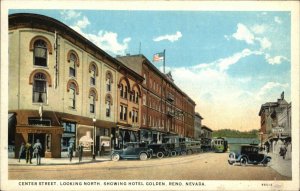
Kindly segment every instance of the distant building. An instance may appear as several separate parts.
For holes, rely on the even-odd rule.
[[[212,130],[206,126],[204,124],[201,128],[201,136],[200,134],[201,145],[202,149],[210,149],[211,145],[212,138],[212,134],[213,130]]]
[[[202,120],[203,119],[201,115],[197,112],[195,114],[194,132],[194,139],[196,140],[200,140],[201,136],[201,132]]]
[[[281,96],[282,97],[276,101],[278,102],[267,102],[264,104],[262,104],[259,113],[260,118],[261,116],[261,127],[260,131],[263,133],[261,138],[263,142],[270,141],[273,139],[275,139],[290,140],[291,136],[291,103],[288,103],[284,98],[284,92],[282,92]]]

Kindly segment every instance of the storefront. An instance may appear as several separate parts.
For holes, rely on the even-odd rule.
[[[35,140],[39,139],[42,145],[42,157],[51,158],[57,158],[61,157],[61,151],[60,153],[61,147],[60,143],[61,141],[61,137],[63,133],[63,128],[58,126],[48,126],[28,125],[20,125],[16,127],[16,132],[15,143],[16,147],[15,152],[15,156],[18,157],[19,149],[22,142],[27,143],[31,143],[32,145],[37,141]]]

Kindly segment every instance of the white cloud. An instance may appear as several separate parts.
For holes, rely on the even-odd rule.
[[[256,41],[257,39],[260,43],[261,47],[261,49],[270,49],[272,45],[272,43],[265,37],[261,38],[256,38]]]
[[[64,20],[69,20],[78,18],[81,14],[81,12],[77,12],[73,10],[64,10],[60,12],[60,13]]]
[[[284,90],[289,87],[289,84],[287,83],[284,84],[276,82],[267,82],[259,91],[256,98],[260,100],[265,99],[272,100],[277,99],[273,96],[278,96],[278,92],[282,92],[282,90]],[[269,98],[272,96],[274,98]]]
[[[256,34],[263,34],[266,30],[266,26],[264,25],[259,25],[257,24],[251,27],[251,31],[252,31]]]
[[[86,28],[86,26],[90,24],[90,23],[87,17],[85,16],[84,15],[82,19],[77,21],[75,25],[82,29],[85,28]]]
[[[245,41],[249,44],[253,44],[254,42],[254,36],[251,32],[244,24],[238,23],[237,28],[236,34],[235,32],[232,36],[232,37],[238,40]]]
[[[122,42],[119,42],[118,39],[118,34],[113,32],[107,31],[99,31],[99,33],[97,35],[93,34],[85,34],[86,38],[90,40],[99,47],[104,50],[115,55],[123,55],[125,54],[127,49],[128,49],[129,42],[131,41],[131,38],[129,37],[123,39]]]
[[[277,64],[281,64],[284,60],[289,61],[289,59],[283,56],[278,56],[272,57],[268,54],[266,54],[265,57],[266,61],[270,64],[273,65]]]
[[[182,37],[182,33],[179,31],[177,31],[176,34],[170,34],[172,35],[167,34],[167,35],[160,36],[153,38],[153,41],[157,41],[156,42],[164,40],[170,40],[168,41],[173,42],[178,40]]]
[[[275,22],[279,24],[283,23],[282,22],[281,18],[277,16],[275,16],[274,19]]]
[[[220,71],[223,71],[228,69],[229,67],[230,66],[237,63],[240,59],[251,55],[254,54],[258,55],[262,54],[261,52],[257,51],[252,51],[248,49],[245,49],[241,52],[235,53],[234,55],[229,57],[220,59],[217,61],[217,65],[219,66]]]

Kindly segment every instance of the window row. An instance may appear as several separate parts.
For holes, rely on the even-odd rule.
[[[33,65],[37,66],[46,67],[48,66],[48,54],[52,54],[52,49],[51,44],[47,38],[40,36],[36,36],[31,40],[30,45],[31,49],[33,52]],[[67,59],[69,64],[69,76],[75,78],[77,75],[77,69],[79,66],[79,57],[75,50],[70,50],[67,55]],[[96,76],[98,76],[98,68],[95,62],[91,62],[89,67],[90,79],[90,85],[95,86],[96,84]],[[111,73],[107,73],[106,76],[106,87],[107,91],[111,91],[112,76]]]
[[[47,72],[43,71],[44,72],[38,72],[34,73],[33,77],[32,82],[31,82],[33,86],[32,89],[32,99],[33,103],[47,103],[47,83],[49,87],[50,85],[51,87],[51,82],[48,76],[49,75]],[[68,99],[68,103],[69,108],[73,109],[77,109],[76,108],[77,95],[79,94],[77,81],[73,80],[69,80],[68,85],[67,83]],[[89,95],[89,107],[90,113],[95,113],[95,108],[98,95],[95,89],[91,89]],[[108,93],[105,99],[106,111],[106,117],[110,117],[111,113],[111,109],[112,101],[111,97]]]
[[[129,95],[129,100],[135,103],[138,103],[139,101],[139,96],[140,96],[138,92],[135,92],[135,90],[132,90],[130,93],[127,86],[122,84],[120,84],[120,97],[125,98],[123,99],[128,99],[128,93]]]

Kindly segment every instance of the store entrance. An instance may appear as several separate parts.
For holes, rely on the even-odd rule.
[[[41,157],[44,157],[45,155],[46,139],[46,134],[44,133],[38,133],[32,134],[34,133],[29,133],[28,136],[28,142],[32,144],[33,147],[34,145],[35,144],[37,139],[39,139],[40,143],[42,144],[42,148]]]

